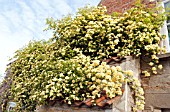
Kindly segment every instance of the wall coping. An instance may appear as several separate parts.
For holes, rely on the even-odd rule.
[[[159,56],[157,57],[161,59],[162,58],[166,58],[170,57],[170,52],[163,54],[156,55]]]

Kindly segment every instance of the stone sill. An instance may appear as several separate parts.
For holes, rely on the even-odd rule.
[[[162,54],[156,55],[159,57],[157,58],[163,59],[161,58],[166,58],[170,57],[170,53],[165,53],[167,54]]]

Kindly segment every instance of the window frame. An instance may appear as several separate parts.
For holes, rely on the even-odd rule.
[[[169,2],[170,4],[170,0],[167,0],[163,1],[163,7],[166,12],[165,8],[165,4]],[[168,27],[170,24],[170,22],[168,22],[166,21]]]
[[[170,4],[170,0],[167,0],[163,1],[163,3],[165,11],[166,11],[165,6],[165,4],[169,2]],[[170,28],[170,20],[168,21],[166,21],[166,22],[167,30],[169,26]],[[170,33],[169,31],[168,33]],[[170,38],[170,36],[168,37]],[[170,40],[170,39],[169,39],[169,40]]]
[[[164,21],[164,25],[162,26],[161,31],[160,29],[161,34],[166,35],[167,38],[163,40],[162,41],[160,44],[161,47],[166,46],[167,53],[170,53],[170,47],[169,42],[170,44],[170,38],[168,34],[168,26],[170,26],[170,23],[167,23],[167,21]],[[161,2],[161,6],[163,7],[163,12],[165,12],[165,4],[168,2],[170,2],[170,0],[164,0]]]

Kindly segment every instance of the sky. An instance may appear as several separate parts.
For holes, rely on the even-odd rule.
[[[49,39],[52,35],[50,32],[46,32],[42,31],[46,28],[46,26],[45,22],[46,18],[52,17],[55,19],[59,19],[68,14],[75,14],[78,8],[84,7],[85,5],[89,4],[93,6],[95,6],[99,4],[100,0],[0,0],[0,77],[0,82],[5,74],[5,70],[6,66],[9,62],[9,58],[13,56],[15,51],[24,46],[31,40],[38,40],[45,39],[45,40]]]

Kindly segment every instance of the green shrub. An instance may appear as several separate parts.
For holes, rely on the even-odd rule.
[[[11,94],[17,104],[16,111],[34,111],[37,104],[38,105],[48,104],[48,101],[58,99],[63,99],[66,103],[71,104],[78,100],[82,101],[88,98],[92,98],[94,102],[93,103],[95,106],[95,99],[102,96],[101,92],[104,91],[108,98],[112,98],[118,95],[122,95],[122,86],[126,81],[135,93],[135,99],[134,112],[136,109],[143,110],[144,108],[144,93],[139,80],[133,77],[132,71],[122,71],[120,67],[111,67],[104,62],[102,62],[103,59],[113,57],[113,56],[122,57],[130,55],[135,56],[140,56],[144,53],[152,58],[152,61],[149,65],[153,67],[153,73],[156,73],[157,68],[162,68],[162,65],[157,65],[159,57],[155,56],[166,49],[159,47],[159,42],[165,37],[159,34],[159,30],[165,18],[164,15],[158,14],[142,7],[135,7],[119,16],[106,15],[106,8],[101,6],[95,7],[87,7],[80,9],[74,17],[68,16],[60,20],[54,21],[52,18],[47,20],[48,27],[47,29],[53,30],[53,38],[48,41],[38,41],[31,42],[24,48],[17,51],[15,57],[16,60],[8,67],[11,69],[12,79]],[[142,71],[147,76],[151,75],[146,71]]]

